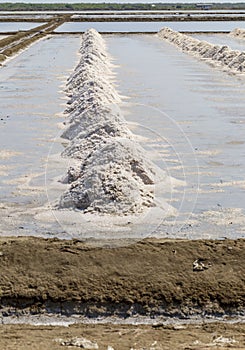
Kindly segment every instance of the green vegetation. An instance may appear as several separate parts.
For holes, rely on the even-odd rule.
[[[116,3],[85,3],[67,4],[63,3],[58,4],[26,3],[10,3],[6,2],[0,4],[0,11],[70,11],[93,10],[113,10],[117,11],[132,10],[190,10],[198,9],[195,4],[185,3],[179,3],[171,4],[167,3],[145,4],[137,3],[139,4],[128,3],[124,3],[120,4]],[[245,2],[239,3],[218,3],[212,5],[212,9],[220,10],[221,9],[225,9],[229,10],[234,9],[245,9]]]

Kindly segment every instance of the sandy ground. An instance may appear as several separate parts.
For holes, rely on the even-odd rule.
[[[115,349],[121,350],[127,349],[144,350],[174,350],[183,349],[187,350],[211,349],[215,350],[232,349],[245,349],[245,339],[244,335],[245,329],[245,324],[223,324],[216,323],[212,324],[203,324],[192,326],[161,326],[157,327],[151,326],[131,326],[109,325],[74,325],[67,327],[37,326],[24,326],[16,325],[0,326],[0,345],[1,349],[37,350],[56,349],[75,349],[78,347],[61,346],[62,342],[78,337],[83,337],[98,344],[99,349],[108,349],[108,345]]]

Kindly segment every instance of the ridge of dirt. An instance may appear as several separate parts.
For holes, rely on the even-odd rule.
[[[245,300],[245,274],[244,259],[245,243],[244,239],[219,241],[203,240],[190,241],[184,240],[146,240],[123,247],[111,248],[91,247],[78,240],[63,241],[56,239],[46,239],[30,237],[7,238],[3,236],[0,240],[0,260],[1,264],[0,289],[1,314],[6,316],[27,310],[33,313],[47,311],[63,313],[67,315],[77,313],[91,317],[114,315],[125,317],[136,314],[143,315],[177,315],[183,317],[192,314],[209,314],[213,315],[232,314],[244,314]]]
[[[4,39],[0,40],[0,66],[8,58],[16,54],[38,40],[53,32],[56,28],[66,21],[68,17],[67,16],[61,16],[51,20],[47,23],[23,32],[19,31],[18,33],[11,35]]]

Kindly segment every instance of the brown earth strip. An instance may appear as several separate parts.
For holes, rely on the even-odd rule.
[[[10,57],[16,54],[27,47],[31,44],[40,39],[51,33],[59,26],[67,20],[70,16],[65,15],[57,18],[43,25],[39,26],[27,31],[20,31],[16,34],[11,35],[4,39],[0,40],[0,64]]]
[[[28,311],[37,312],[50,310],[69,315],[75,312],[91,317],[114,315],[125,317],[136,314],[145,315],[175,315],[183,317],[187,316],[191,313],[219,315],[244,312],[245,306],[245,239],[220,241],[202,240],[191,241],[183,240],[146,240],[123,247],[111,248],[91,247],[77,240],[44,239],[29,237],[0,238],[0,261],[1,265],[0,284],[0,299],[3,315],[20,312],[24,309]]]
[[[224,324],[216,323],[206,324],[178,326],[162,326],[158,327],[143,325],[134,326],[112,325],[74,325],[67,327],[16,325],[0,325],[0,348],[11,350],[45,350],[50,349],[55,350],[76,349],[77,347],[62,346],[61,343],[71,339],[83,337],[98,344],[99,349],[103,350],[107,350],[109,345],[116,350],[127,350],[131,349],[140,350],[218,350],[231,349],[236,350],[245,349],[245,324]]]
[[[55,17],[53,18],[47,17],[46,19],[45,17],[35,18],[36,17],[28,18],[24,17],[24,14],[23,17],[16,18],[14,17],[8,16],[0,18],[0,23],[3,22],[32,22],[37,23],[42,22],[40,23],[46,22],[52,22]]]
[[[87,18],[86,17],[80,18],[71,18],[70,22],[190,22],[194,21],[197,22],[214,21],[218,22],[223,21],[244,21],[244,16],[224,17],[212,17],[208,16],[198,17],[187,16],[181,17],[162,17],[164,18],[156,17],[146,17],[142,18],[135,16],[137,17],[121,17],[123,18],[117,17],[110,17],[108,14],[108,17],[99,17]]]

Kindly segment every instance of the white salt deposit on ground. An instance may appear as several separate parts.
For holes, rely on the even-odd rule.
[[[0,159],[8,159],[12,157],[19,156],[17,155],[21,154],[20,152],[8,150],[1,149],[0,152]]]
[[[245,29],[236,28],[235,30],[234,28],[234,30],[230,32],[230,36],[236,37],[240,39],[245,39]]]
[[[187,52],[194,56],[198,57],[205,60],[209,63],[211,63],[216,66],[221,67],[225,70],[229,72],[236,73],[244,73],[245,69],[245,53],[237,50],[231,50],[228,46],[220,45],[215,45],[205,41],[201,41],[197,39],[181,33],[172,30],[172,29],[165,27],[159,31],[158,36],[163,39],[165,39],[180,48],[182,51]]]
[[[118,215],[129,215],[141,213],[146,209],[155,206],[154,195],[154,183],[161,178],[161,170],[145,158],[145,151],[137,143],[132,133],[129,129],[118,105],[122,101],[114,86],[111,59],[107,53],[104,39],[92,28],[85,32],[80,50],[81,60],[68,80],[66,92],[70,99],[66,110],[67,115],[66,128],[61,137],[70,141],[61,156],[73,159],[73,166],[69,168],[67,174],[61,182],[69,184],[69,188],[62,196],[59,203],[59,208],[79,209],[86,213],[98,213]]]
[[[115,137],[105,142],[92,150],[90,155],[83,163],[75,181],[73,181],[71,186],[61,199],[61,207],[74,207],[80,209],[91,211],[97,211],[106,213],[121,214],[125,214],[137,212],[141,212],[143,207],[148,207],[153,206],[153,195],[151,186],[154,182],[154,168],[144,160],[143,152],[133,141],[122,138]]]

